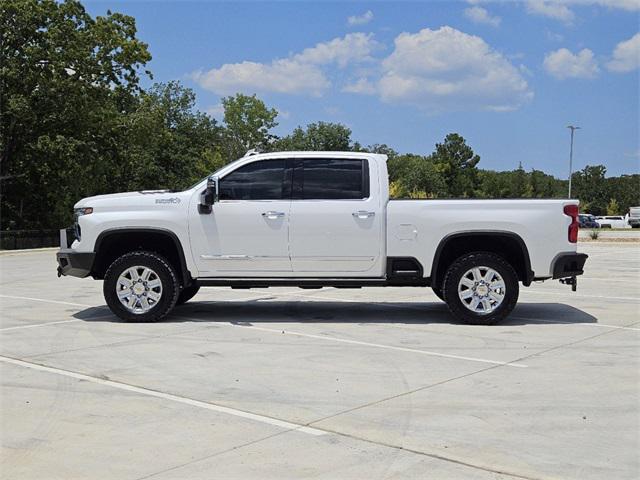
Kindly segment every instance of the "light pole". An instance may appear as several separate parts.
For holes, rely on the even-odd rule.
[[[571,130],[570,152],[569,173],[569,179],[568,196],[569,200],[571,198],[572,182],[572,166],[573,148],[574,134],[575,130],[579,129],[582,127],[570,125],[566,127]]]

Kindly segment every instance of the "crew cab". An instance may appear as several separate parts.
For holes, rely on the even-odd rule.
[[[61,249],[57,254],[58,274],[102,280],[105,300],[114,314],[127,321],[158,321],[170,313],[174,307],[191,299],[201,287],[260,288],[282,286],[306,288],[431,287],[457,320],[474,324],[492,324],[505,318],[513,309],[519,296],[519,284],[526,286],[537,280],[557,279],[576,287],[576,276],[581,275],[587,255],[577,252],[578,202],[574,200],[390,200],[386,155],[349,152],[284,152],[263,154],[250,153],[183,191],[144,191],[95,196],[83,199],[75,205],[75,225],[61,231]]]

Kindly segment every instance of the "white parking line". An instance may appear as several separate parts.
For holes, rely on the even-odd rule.
[[[598,281],[615,282],[620,282],[629,283],[629,281],[640,279],[640,275],[636,274],[634,275],[630,274],[625,277],[614,277],[616,278],[608,277],[596,277],[583,275],[583,276],[578,277],[579,281],[590,280]]]
[[[640,298],[636,297],[617,297],[613,296],[591,295],[586,295],[574,293],[549,292],[545,292],[540,290],[520,290],[520,293],[529,294],[547,295],[558,296],[563,296],[565,297],[570,296],[570,298],[576,297],[581,298],[601,299],[616,300],[630,301],[635,302],[640,302]]]
[[[299,333],[287,331],[288,334],[341,342],[358,344],[380,348],[385,348],[443,357],[518,367],[526,367],[526,365],[508,362],[502,362],[471,357],[460,356],[394,346],[361,342],[353,340]],[[540,320],[532,318],[512,316],[508,318],[532,321],[539,323],[549,323],[569,325],[588,325],[608,328],[640,331],[640,328],[629,327],[598,323],[588,323],[582,322],[578,323],[548,320]],[[0,297],[50,303],[92,308],[95,306],[53,300],[28,297],[5,295],[0,295]],[[293,292],[286,292],[286,295],[348,303],[361,303],[361,300],[346,299]],[[83,319],[68,320],[43,323],[39,324],[0,328],[0,331],[4,331],[83,321]],[[281,333],[281,330],[266,329],[262,327],[248,326],[220,323],[226,326],[237,326]],[[253,297],[246,297],[238,299],[225,299],[219,301],[239,302],[253,300],[260,300]],[[195,322],[201,322],[204,320],[175,315],[176,317]],[[405,308],[391,303],[381,302],[382,305],[399,308]],[[595,297],[602,298],[637,300],[626,297]],[[265,296],[265,292],[245,292],[249,294]],[[554,291],[549,294],[556,294]]]
[[[328,432],[300,424],[294,423],[215,404],[145,388],[83,374],[16,359],[10,357],[0,356],[0,361],[3,362],[45,372],[64,376],[139,394],[158,398],[226,414],[235,416],[282,428],[289,430],[293,430],[317,436],[324,435]]]
[[[65,305],[74,306],[84,307],[88,308],[95,307],[95,305],[91,305],[83,304],[68,302],[53,300],[37,298],[29,297],[18,296],[6,295],[0,294],[0,298],[4,298],[17,299],[48,303]]]
[[[507,320],[512,319],[528,321],[534,323],[549,323],[567,325],[591,326],[608,328],[612,329],[616,329],[631,330],[640,331],[640,328],[637,328],[629,326],[620,326],[608,324],[604,324],[595,322],[591,323],[585,322],[574,322],[547,320],[541,320],[534,318],[515,316],[512,315],[507,318]],[[633,325],[637,323],[637,322],[630,324]]]
[[[328,341],[392,350],[446,358],[506,366],[521,368],[527,368],[527,365],[515,362],[507,362],[448,354],[442,353],[383,344],[372,343],[329,336],[309,334],[279,329],[272,329],[250,325],[241,325],[230,323],[224,323],[220,322],[215,324],[224,326],[262,331],[279,334],[285,334]],[[198,321],[197,319],[181,316],[176,317],[192,321]]]
[[[35,324],[23,325],[11,327],[0,328],[0,331],[5,332],[3,331],[8,331],[22,329],[41,327],[46,326],[60,324],[75,322],[84,321],[81,319],[71,319],[69,320],[57,321]]]

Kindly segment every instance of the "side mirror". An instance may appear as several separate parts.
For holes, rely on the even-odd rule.
[[[205,191],[201,195],[201,201],[198,206],[198,210],[200,214],[208,214],[212,213],[212,207],[215,202],[218,201],[218,177],[212,176],[208,178],[206,187]]]

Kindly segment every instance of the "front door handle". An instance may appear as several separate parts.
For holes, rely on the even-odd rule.
[[[261,213],[262,217],[269,219],[275,219],[280,218],[285,216],[284,212],[269,211]]]
[[[373,217],[375,216],[375,212],[365,211],[361,210],[359,211],[351,213],[354,218],[364,219],[368,218]]]

